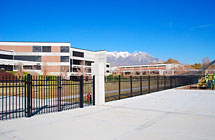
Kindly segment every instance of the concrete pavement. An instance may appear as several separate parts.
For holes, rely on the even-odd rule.
[[[207,90],[186,90],[172,89],[170,90],[162,91],[117,101],[109,102],[101,106],[93,106],[82,109],[77,109],[55,113],[33,116],[35,117],[3,121],[0,122],[0,140],[66,140],[77,139],[100,140],[125,139],[132,140],[136,139],[143,140],[202,140],[215,140],[215,91]]]

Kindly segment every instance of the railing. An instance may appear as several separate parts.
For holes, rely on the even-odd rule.
[[[139,95],[147,94],[153,92],[169,89],[174,88],[181,86],[197,83],[200,76],[196,75],[192,75],[188,76],[135,76],[125,77],[119,76],[112,79],[106,79],[105,86],[105,99],[106,101],[119,100],[121,99]]]
[[[45,113],[61,111],[71,109],[78,108],[82,108],[91,105],[95,105],[95,82],[94,77],[91,79],[85,79],[82,75],[78,81],[66,80],[59,76],[46,76],[48,77],[40,76],[34,76],[27,74],[29,75],[18,78],[14,76],[12,77],[2,77],[0,81],[0,120],[4,120],[8,119],[24,117],[30,117],[37,114],[41,114]]]

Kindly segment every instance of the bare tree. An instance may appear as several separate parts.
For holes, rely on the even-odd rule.
[[[207,57],[206,57],[202,59],[202,66],[203,68],[209,64],[210,63],[210,59]]]
[[[83,75],[83,77],[85,80],[87,71],[84,65],[84,61],[81,61],[80,63],[80,67],[77,68],[77,72],[78,76],[79,76]]]
[[[48,73],[48,70],[47,63],[44,63],[42,66],[42,68],[43,76],[46,77]]]
[[[16,74],[19,80],[19,82],[21,82],[21,78],[23,75],[23,65],[20,61],[19,64],[18,62],[16,66],[17,70],[17,74]]]
[[[61,68],[60,72],[61,70],[60,75],[65,79],[66,79],[68,75],[69,69],[69,67],[67,66],[61,66]]]

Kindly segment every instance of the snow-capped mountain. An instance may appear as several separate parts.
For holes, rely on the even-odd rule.
[[[111,66],[115,66],[130,65],[138,65],[151,64],[153,61],[153,63],[164,62],[161,59],[153,57],[153,56],[144,52],[140,52],[142,51],[138,52],[134,52],[132,53],[126,52],[107,52],[107,62],[111,64]]]

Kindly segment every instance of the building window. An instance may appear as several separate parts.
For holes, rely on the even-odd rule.
[[[33,46],[33,52],[41,52],[42,48],[41,50],[41,46]]]
[[[81,70],[78,68],[73,68],[73,72],[79,72]]]
[[[11,65],[0,65],[0,70],[3,71],[1,70],[6,71],[13,71],[13,66]]]
[[[32,70],[33,68],[34,67],[30,65],[27,65],[23,66],[23,69],[28,70]]]
[[[69,46],[61,46],[61,50],[59,51],[64,52],[69,52]]]
[[[76,65],[83,65],[83,61],[81,60],[79,60],[73,59],[73,64]]]
[[[88,66],[92,66],[90,65],[94,62],[92,61],[85,61],[85,65]]]
[[[85,70],[87,73],[91,73],[91,68],[85,68]]]
[[[41,56],[28,56],[20,55],[18,56],[14,56],[14,60],[18,60],[27,61],[32,61],[41,62]]]
[[[80,57],[84,57],[84,53],[82,52],[73,51],[73,56]]]
[[[40,65],[36,65],[35,68],[37,70],[41,70],[41,66]]]
[[[69,62],[69,56],[61,56],[61,62]]]
[[[13,59],[13,55],[10,55],[0,54],[0,59],[7,59],[12,60]]]
[[[51,46],[42,46],[42,52],[51,52]]]

